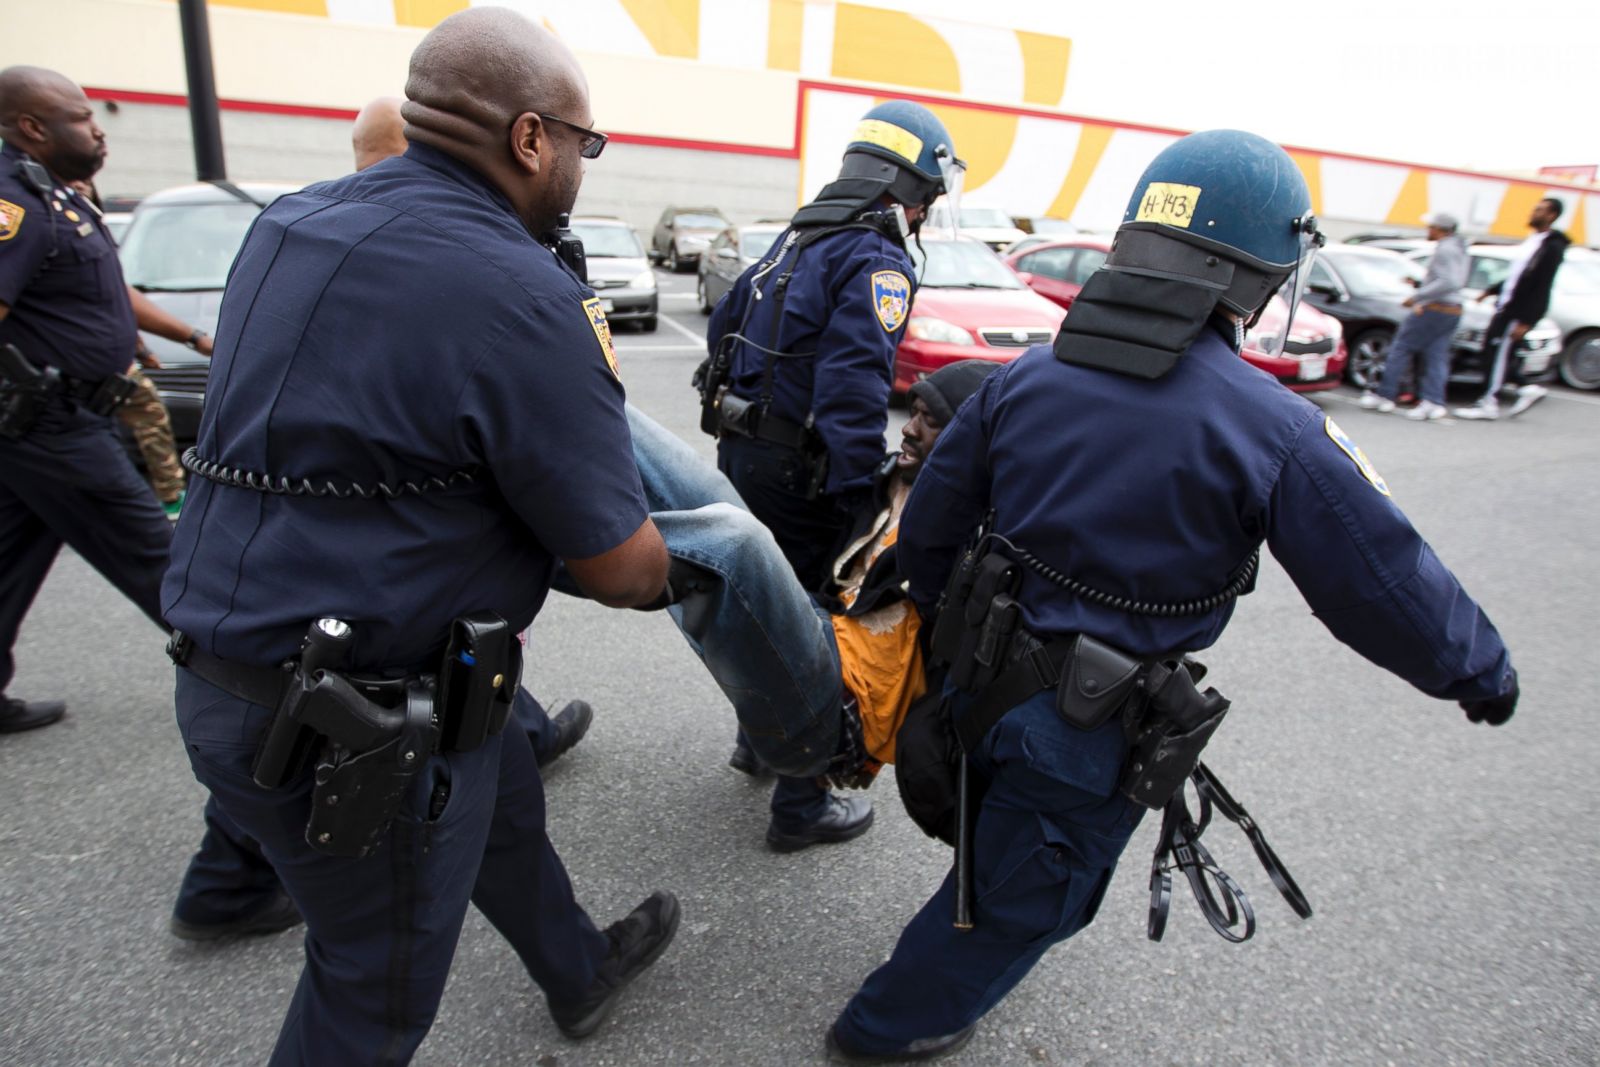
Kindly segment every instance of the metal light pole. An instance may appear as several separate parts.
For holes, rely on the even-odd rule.
[[[214,74],[206,4],[205,0],[179,0],[178,4],[185,58],[190,113],[197,179],[201,181],[221,181],[227,179]]]

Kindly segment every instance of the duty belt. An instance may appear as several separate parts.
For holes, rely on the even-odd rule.
[[[717,402],[720,428],[729,433],[775,444],[795,450],[804,450],[812,447],[816,439],[815,432],[805,425],[774,415],[756,402],[724,390]]]
[[[190,671],[203,680],[239,699],[268,708],[277,708],[294,679],[295,660],[288,660],[276,667],[250,665],[218,657],[195,646],[191,638],[180,631],[173,631],[166,650],[174,664]],[[352,679],[353,683],[373,702],[386,707],[396,707],[405,697],[405,677]]]
[[[1454,315],[1458,315],[1462,314],[1462,306],[1457,304],[1431,302],[1420,306],[1419,310],[1423,312],[1435,312]]]

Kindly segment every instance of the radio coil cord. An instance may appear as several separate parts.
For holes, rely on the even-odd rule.
[[[1237,598],[1252,586],[1259,568],[1259,548],[1248,557],[1223,589],[1206,597],[1188,601],[1169,603],[1138,601],[1098,589],[1072,578],[1041,560],[1003,536],[995,533],[989,533],[984,536],[1006,546],[1016,559],[1048,581],[1076,596],[1095,604],[1130,614],[1160,617],[1181,617],[1206,614]]]
[[[433,475],[421,481],[407,481],[395,487],[383,482],[370,486],[352,482],[341,485],[328,480],[316,485],[310,478],[293,479],[286,476],[275,477],[261,472],[243,470],[200,458],[195,447],[191,446],[182,453],[181,464],[185,469],[195,475],[223,485],[274,495],[345,499],[395,498],[449,490],[459,485],[476,484],[475,472],[468,470],[455,471],[442,478]]]

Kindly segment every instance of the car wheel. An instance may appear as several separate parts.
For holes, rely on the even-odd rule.
[[[704,276],[700,276],[697,282],[697,294],[700,313],[708,316],[712,313],[713,307],[709,299]]]
[[[1346,380],[1354,386],[1365,389],[1374,386],[1381,375],[1394,334],[1394,329],[1386,327],[1373,327],[1365,330],[1356,335],[1348,346],[1350,355],[1346,370]]]
[[[653,315],[638,320],[640,331],[644,333],[651,333],[656,332],[658,324],[657,317]]]
[[[1600,389],[1600,330],[1585,330],[1574,333],[1559,355],[1559,370],[1562,381],[1570,387],[1586,391]]]
[[[676,246],[674,245],[669,247],[666,264],[669,271],[673,273],[680,273],[680,262],[677,251]]]

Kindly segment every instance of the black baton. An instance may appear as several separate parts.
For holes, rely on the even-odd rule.
[[[955,899],[953,924],[957,930],[970,931],[975,927],[972,914],[973,902],[972,875],[973,866],[972,807],[970,800],[968,763],[964,751],[960,756],[957,777],[956,821],[953,869]]]

